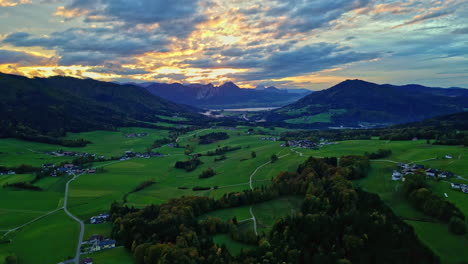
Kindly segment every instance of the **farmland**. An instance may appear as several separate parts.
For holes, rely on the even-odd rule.
[[[328,145],[318,150],[282,148],[279,142],[260,140],[262,134],[248,133],[248,126],[235,129],[208,129],[191,132],[178,139],[179,147],[164,146],[154,150],[165,155],[148,159],[138,158],[123,161],[96,163],[92,166],[106,165],[103,171],[96,174],[84,174],[70,183],[68,210],[80,219],[85,220],[94,215],[108,211],[112,202],[122,202],[125,194],[127,205],[141,208],[149,204],[161,204],[172,198],[191,195],[218,198],[225,194],[265,185],[281,171],[293,171],[310,156],[327,157],[373,152],[381,148],[393,150],[392,155],[383,161],[373,161],[371,171],[368,177],[353,183],[367,191],[376,193],[401,217],[414,227],[421,240],[442,257],[443,262],[449,264],[468,258],[462,249],[468,245],[467,238],[451,235],[445,225],[411,220],[425,218],[422,214],[410,206],[399,191],[399,183],[391,181],[390,175],[395,166],[394,162],[414,162],[439,169],[447,169],[468,179],[468,151],[463,147],[427,145],[425,141],[394,141],[368,140],[344,141],[334,145]],[[70,158],[64,157],[53,157],[42,152],[62,149],[108,156],[122,155],[126,151],[145,151],[154,140],[166,137],[168,131],[142,128],[125,128],[118,131],[95,131],[67,135],[68,139],[83,138],[94,142],[82,148],[72,148],[8,139],[0,139],[0,165],[15,166],[22,164],[39,165],[50,162],[57,163]],[[7,235],[12,242],[8,244],[0,244],[0,257],[15,254],[21,264],[36,263],[30,257],[39,255],[47,263],[55,263],[68,257],[73,257],[79,231],[78,225],[60,210]],[[5,188],[0,189],[0,232],[5,232],[63,206],[65,184],[71,177],[66,176],[54,178],[48,176],[34,184],[40,186],[44,191],[22,191]],[[215,211],[208,214],[225,220],[234,217],[243,222],[247,231],[253,229],[251,209],[256,218],[258,232],[268,232],[277,219],[296,213],[302,200],[297,197],[281,197],[275,200],[258,204]],[[192,150],[192,154],[203,154],[224,146],[241,148],[225,153],[226,159],[215,161],[216,156],[200,156],[202,164],[191,172],[174,168],[175,163],[190,158],[184,153],[188,144]],[[468,216],[467,196],[461,193],[451,190],[448,183],[432,181],[430,185],[431,190],[442,197],[447,192],[449,200],[456,204]],[[91,254],[97,263],[133,263],[130,254],[121,248]],[[247,249],[252,246],[234,241],[225,233],[212,237],[217,244],[226,244],[232,254],[238,254],[242,248]],[[106,223],[97,225],[86,224],[84,240],[95,234],[110,235],[112,225]],[[199,144],[198,136],[214,132],[224,132],[230,135],[228,139],[208,144]],[[0,175],[0,184],[32,180],[34,176],[30,174]],[[199,173],[211,167],[216,172],[212,178],[200,179]],[[140,184],[153,179],[154,184],[139,191],[127,194]],[[128,138],[123,135],[131,133],[148,133],[146,137]],[[283,129],[270,130],[255,128],[273,134],[279,134]],[[202,191],[193,191],[192,187],[210,187]],[[270,164],[272,154],[281,158]],[[446,154],[452,155],[454,159],[443,159]],[[50,229],[67,230],[59,233]],[[256,152],[256,158],[252,157],[252,152]],[[53,245],[47,249],[42,245]],[[436,238],[445,237],[443,242]],[[454,251],[461,251],[455,256]]]

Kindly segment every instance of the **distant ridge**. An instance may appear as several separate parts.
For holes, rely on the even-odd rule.
[[[386,84],[382,85],[360,80],[347,80],[328,89],[312,93],[294,103],[276,110],[268,115],[267,120],[284,122],[292,126],[301,127],[331,127],[340,126],[363,127],[378,125],[386,125],[417,121],[440,115],[462,112],[468,108],[468,89],[454,88],[449,89],[424,87],[419,85],[412,85],[398,86]]]
[[[310,93],[310,91],[301,91],[292,93],[287,90],[280,89],[273,87],[254,89],[242,89],[232,82],[227,82],[219,86],[215,86],[212,84],[191,84],[185,85],[178,83],[169,84],[159,83],[154,83],[150,85],[145,84],[144,87],[153,94],[174,102],[206,108],[225,108],[248,107],[259,107],[282,106],[295,101]]]

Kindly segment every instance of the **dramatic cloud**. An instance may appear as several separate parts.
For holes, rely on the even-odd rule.
[[[31,3],[31,0],[0,0],[0,7],[10,7],[23,4],[27,4]]]
[[[50,36],[36,37],[28,33],[23,32],[19,32],[8,35],[2,42],[21,47],[42,47],[48,49],[57,49],[61,58],[60,62],[64,65],[98,65],[113,59],[120,59],[134,55],[152,51],[164,51],[167,44],[167,40],[159,35],[152,35],[151,32],[126,32],[113,29],[103,28],[92,28],[88,29],[72,28],[65,31],[52,33]]]
[[[53,61],[49,58],[35,55],[23,52],[7,50],[4,50],[0,49],[0,64],[15,64],[19,66],[38,66],[45,65]]]
[[[136,80],[141,81],[218,83],[232,80],[246,87],[254,87],[259,83],[306,88],[310,86],[324,88],[344,79],[359,78],[377,82],[421,83],[431,85],[420,80],[446,81],[449,86],[468,86],[468,75],[464,69],[468,62],[466,50],[468,39],[466,24],[468,2],[464,0],[332,0],[170,0],[0,0],[0,14],[0,49],[3,53],[0,71],[13,72],[30,76],[46,76],[60,74],[109,80]]]
[[[158,24],[161,29],[167,34],[180,37],[184,37],[191,33],[196,25],[205,20],[204,16],[199,13],[199,0],[173,0],[169,1],[163,0],[142,0],[138,1],[118,0],[74,0],[67,6],[58,8],[55,13],[56,15],[70,18],[82,15],[86,15],[89,22],[98,21],[116,21],[121,22],[130,27],[133,27],[140,24]]]
[[[283,20],[280,25],[280,29],[304,32],[321,27],[337,19],[347,12],[367,6],[372,0],[346,0],[324,1],[283,0],[281,1],[276,1],[278,6],[271,8],[267,13],[267,15],[277,17],[283,17],[287,18]]]

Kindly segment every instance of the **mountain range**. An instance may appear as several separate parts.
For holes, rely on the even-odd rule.
[[[0,101],[0,137],[45,136],[59,137],[68,131],[74,132],[104,129],[113,129],[119,126],[134,125],[141,121],[148,122],[157,122],[162,120],[156,115],[164,115],[169,116],[178,115],[193,119],[203,119],[204,117],[195,113],[196,109],[192,107],[177,104],[153,95],[140,87],[132,85],[119,85],[114,83],[98,81],[90,79],[80,79],[68,77],[35,78],[31,79],[25,77],[0,73],[0,93],[3,97]]]
[[[266,88],[262,87],[257,87],[257,89],[243,89],[231,82],[227,82],[219,86],[215,86],[212,84],[182,84],[178,83],[168,84],[163,83],[139,84],[153,94],[174,102],[184,104],[205,108],[213,108],[218,109],[252,107],[266,107],[283,106],[298,100],[311,92],[307,90],[300,90],[296,92],[291,92],[292,89],[286,90],[270,87]]]
[[[468,109],[468,89],[458,88],[433,88],[416,85],[409,85],[399,86],[386,84],[382,85],[360,80],[347,80],[328,89],[312,93],[294,103],[276,110],[266,115],[268,121],[281,122],[289,126],[298,127],[319,128],[340,126],[357,127],[364,127],[378,125],[386,125],[417,121],[440,115],[462,112]]]

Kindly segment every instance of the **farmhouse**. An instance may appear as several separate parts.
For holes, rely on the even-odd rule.
[[[90,219],[90,223],[93,224],[99,224],[105,222],[109,220],[110,216],[109,214],[99,214],[101,215],[91,217]]]
[[[82,260],[81,263],[82,264],[93,264],[93,259],[91,258],[86,258]]]
[[[445,158],[448,159],[452,159],[453,157],[452,156],[447,154],[446,156],[445,154]]]
[[[467,193],[468,195],[468,184],[461,184],[455,183],[451,183],[451,188],[453,189],[462,191],[463,193]]]
[[[394,170],[392,175],[392,179],[393,181],[397,181],[401,180],[402,176],[402,174],[396,170]]]

